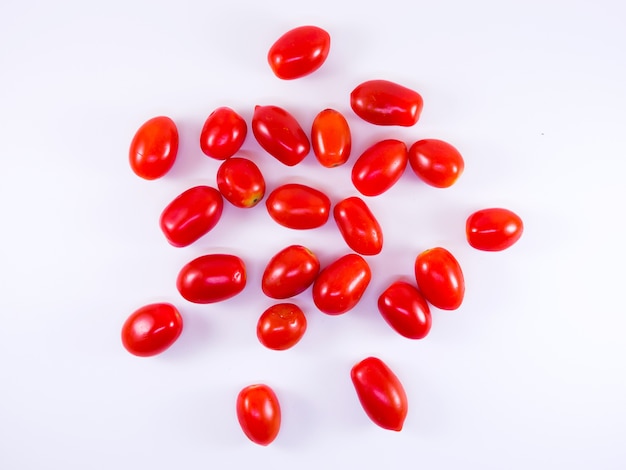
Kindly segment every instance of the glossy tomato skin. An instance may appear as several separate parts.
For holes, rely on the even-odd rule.
[[[223,197],[217,189],[206,186],[196,186],[185,191],[175,198],[163,211],[160,217],[160,227],[169,243],[176,247],[188,246],[210,231],[218,222],[221,217],[223,209]]]
[[[352,170],[351,179],[356,189],[362,194],[366,196],[376,196],[381,194],[388,190],[399,180],[406,168],[408,161],[408,156],[406,144],[398,140],[392,139],[387,139],[376,143],[364,151],[355,162]]]
[[[521,218],[515,213],[507,209],[501,208],[488,208],[476,212],[469,216],[466,222],[466,234],[469,244],[476,249],[484,251],[501,251],[507,249],[518,241],[522,235],[523,231],[523,223]]]
[[[285,350],[290,348],[300,341],[306,330],[307,324],[306,317],[303,311],[296,305],[292,303],[280,303],[271,306],[263,312],[257,324],[257,336],[259,340],[265,347],[275,350]]]
[[[270,48],[267,59],[272,70],[278,78],[289,80],[305,76],[319,69],[325,61],[329,53],[330,47],[330,35],[326,31],[319,27],[307,25],[295,28],[282,35]]]
[[[325,224],[330,216],[331,203],[329,198],[322,192],[314,188],[304,185],[295,183],[288,183],[278,187],[271,192],[266,201],[266,205],[269,215],[279,224],[292,229],[297,229],[301,230],[317,228]]]
[[[194,303],[203,304],[218,302],[228,299],[240,293],[246,285],[247,277],[245,264],[239,257],[228,254],[210,254],[196,258],[185,265],[179,273],[177,280],[177,287],[181,295],[187,300]]]
[[[294,166],[303,160],[310,151],[310,143],[307,135],[293,115],[278,106],[256,106],[253,114],[252,125],[253,135],[264,150],[287,166]]]
[[[340,315],[355,307],[363,295],[371,280],[371,271],[367,262],[359,254],[351,253],[339,258],[322,270],[314,282],[312,292],[314,303],[321,312],[331,315]]]
[[[410,165],[415,174],[426,183],[437,188],[446,188],[452,186],[462,174],[464,169],[464,159],[457,149],[450,144],[444,141],[436,139],[425,139],[415,142],[409,149],[408,157]]]
[[[378,303],[378,309],[384,319],[396,332],[405,337],[411,339],[422,339],[429,333],[432,323],[430,310],[428,304],[417,288],[408,282],[400,281],[395,281],[379,296]]]
[[[333,210],[333,215],[342,236],[350,248],[361,255],[375,255],[381,252],[383,245],[383,234],[380,225],[365,202],[361,199],[357,197],[349,197],[336,204]]]
[[[309,249],[301,245],[290,245],[280,251],[270,259],[262,275],[262,290],[268,297],[276,299],[285,299],[297,295],[307,289],[314,281],[320,270],[320,263],[316,255]]]
[[[247,135],[247,125],[244,119],[232,109],[228,107],[219,107],[210,114],[206,120],[202,129],[200,139],[200,146],[203,153],[208,156],[220,160],[224,160],[234,155],[241,147]]]
[[[157,179],[169,172],[175,161],[177,154],[179,142],[179,136],[177,128],[173,120],[165,116],[159,116],[146,121],[137,131],[132,140],[129,151],[129,160],[131,168],[135,174],[147,180]]]
[[[226,200],[235,206],[241,208],[249,208],[258,204],[263,198],[265,194],[266,186],[264,177],[257,165],[249,159],[236,157],[231,157],[224,161],[218,169],[216,178],[218,188]]]
[[[464,276],[457,260],[449,251],[441,247],[426,250],[418,255],[415,262],[415,275],[418,287],[426,300],[436,307],[445,310],[454,310],[460,307],[464,297],[465,289]]]
[[[237,397],[236,406],[237,417],[240,425],[245,435],[253,442],[260,445],[266,446],[273,442],[277,436],[280,430],[281,420],[281,408],[277,397],[274,391],[268,386],[264,384],[256,384],[248,386],[241,390]]]
[[[348,122],[340,112],[333,109],[325,109],[318,114],[313,121],[311,135],[311,142],[314,154],[322,166],[329,168],[339,166],[347,162],[350,156],[352,143],[351,132]]]
[[[374,357],[369,357],[354,365],[351,371],[351,378],[361,404],[368,417],[376,424],[385,429],[396,431],[401,431],[408,412],[408,400],[403,386],[398,378],[388,366],[381,359]]]
[[[178,309],[169,303],[155,303],[141,307],[130,315],[123,325],[121,335],[123,345],[127,351],[136,356],[145,357],[157,355],[168,349],[179,337],[183,328],[183,321]]]
[[[393,125],[409,127],[415,124],[419,119],[423,106],[422,96],[415,91],[393,82],[385,80],[371,80],[362,83],[353,90],[350,96],[350,103],[353,110],[360,118],[373,124],[386,126]]]

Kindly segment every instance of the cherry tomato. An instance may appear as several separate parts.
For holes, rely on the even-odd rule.
[[[352,253],[343,256],[336,260],[321,271],[313,284],[312,294],[314,302],[318,309],[324,313],[331,315],[337,315],[342,314],[355,307],[364,293],[371,280],[371,271],[367,262],[358,254]]]
[[[278,187],[270,193],[266,201],[266,206],[269,214],[279,224],[292,229],[310,229],[319,227],[325,224],[329,217],[331,204],[330,200],[325,194],[318,190],[305,185],[293,183],[289,183]]]
[[[335,221],[344,239],[350,248],[360,254],[365,255],[375,255],[381,252],[383,244],[383,237],[382,230],[378,222],[364,201],[357,197],[349,197],[336,204],[333,211]]]
[[[307,323],[304,313],[298,306],[292,303],[280,303],[272,306],[265,310],[259,319],[257,326],[257,336],[259,340],[265,347],[275,350],[285,350],[290,348],[296,344],[302,337],[306,331]]]
[[[429,185],[439,188],[446,188],[452,186],[460,176],[464,169],[464,161],[457,149],[448,143],[437,139],[424,139],[416,142],[410,147],[408,155],[410,165],[416,175]]]
[[[179,140],[178,130],[174,122],[169,117],[159,116],[146,121],[137,131],[132,140],[129,151],[129,160],[131,168],[141,178],[152,180],[162,177],[172,168],[177,155]]]
[[[304,291],[313,283],[319,272],[320,268],[320,262],[313,252],[301,245],[292,245],[285,248],[272,257],[265,269],[262,278],[262,290],[269,297],[277,299],[285,299],[296,295]]]
[[[401,431],[408,411],[408,400],[404,389],[398,378],[384,362],[375,357],[369,357],[354,365],[351,371],[351,378],[361,404],[368,417],[377,425],[387,430]]]
[[[275,393],[269,386],[262,384],[258,384],[248,386],[241,390],[237,397],[236,406],[237,417],[241,427],[246,436],[253,442],[260,445],[266,446],[273,442],[279,433],[281,422],[281,411],[279,402]]]
[[[381,194],[391,188],[399,179],[405,170],[408,160],[407,146],[403,142],[393,139],[387,139],[376,143],[363,152],[353,165],[351,178],[354,185],[359,192],[366,196],[376,196]]]
[[[187,300],[194,303],[204,304],[222,301],[239,294],[245,287],[247,278],[245,264],[239,257],[228,254],[209,254],[197,258],[184,265],[177,278],[177,287],[181,295]]]
[[[229,202],[237,207],[244,208],[249,208],[254,206],[263,199],[266,187],[264,178],[260,170],[256,164],[248,159],[235,157],[231,157],[224,161],[218,169],[216,178],[218,189]]]
[[[254,136],[263,149],[287,166],[294,166],[303,160],[310,151],[310,143],[308,137],[294,117],[284,109],[276,106],[255,106],[252,122],[252,128]]]
[[[214,188],[206,186],[196,186],[185,191],[175,198],[163,211],[160,218],[160,226],[169,243],[176,247],[188,246],[210,231],[219,222],[223,209],[223,199],[219,191]]]
[[[425,250],[417,256],[415,263],[415,275],[418,287],[426,300],[436,307],[445,310],[455,310],[461,305],[465,291],[464,277],[459,263],[449,251],[440,247]]]
[[[408,127],[414,125],[419,119],[423,106],[422,97],[415,91],[390,81],[384,80],[371,80],[358,85],[352,92],[350,96],[350,103],[353,110],[359,117],[368,122],[378,125],[395,125]]]
[[[396,281],[389,286],[380,296],[378,300],[378,307],[379,311],[385,320],[396,332],[405,337],[412,339],[422,339],[427,335],[431,327],[431,317],[430,310],[426,301],[416,287],[404,281]]]
[[[476,212],[469,216],[466,222],[466,233],[469,244],[474,248],[485,251],[501,251],[508,248],[518,241],[523,232],[523,223],[521,218],[516,214],[508,209],[500,208],[488,208]]]
[[[349,158],[351,151],[351,132],[347,121],[341,113],[333,109],[325,109],[318,114],[315,118],[312,125],[311,138],[312,147],[315,155],[319,162],[325,167],[335,167],[344,164]]]
[[[200,139],[200,146],[203,153],[210,157],[220,160],[224,160],[234,155],[241,147],[247,135],[247,126],[245,120],[231,108],[227,107],[219,107],[210,114],[206,120],[201,132]]]
[[[130,315],[123,325],[121,335],[123,347],[134,355],[144,357],[156,355],[168,349],[180,336],[183,326],[183,320],[178,310],[172,305],[168,303],[155,303],[143,306]]]
[[[324,30],[315,26],[302,26],[293,29],[281,36],[271,47],[268,53],[268,62],[275,75],[279,78],[287,80],[299,78],[307,75],[320,68],[328,56],[330,48],[330,35]]]

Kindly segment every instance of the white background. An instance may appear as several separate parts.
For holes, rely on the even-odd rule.
[[[376,468],[471,469],[622,469],[626,467],[626,396],[624,279],[626,104],[626,8],[621,1],[460,1],[308,2],[114,1],[104,2],[3,0],[0,9],[0,428],[0,469],[37,469]],[[232,106],[249,121],[255,104],[274,104],[290,110],[308,131],[316,112],[331,106],[345,113],[354,131],[353,161],[366,147],[383,138],[442,138],[463,152],[467,170],[455,186],[444,191],[425,186],[410,170],[383,196],[366,199],[385,230],[385,250],[369,260],[375,277],[359,306],[341,317],[329,317],[315,310],[308,290],[296,299],[308,315],[309,329],[300,343],[284,353],[265,350],[254,336],[257,317],[271,302],[260,293],[260,276],[269,257],[288,244],[301,243],[315,250],[324,265],[348,251],[332,220],[320,229],[302,232],[280,227],[269,218],[263,204],[249,211],[227,206],[216,229],[188,249],[169,247],[158,227],[160,210],[180,192],[196,184],[214,185],[218,162],[203,156],[198,143],[203,120],[218,106]],[[377,295],[396,277],[411,278],[416,254],[439,244],[453,252],[464,268],[467,290],[464,305],[453,313],[434,309],[432,334],[420,342],[403,339],[386,325],[375,308]],[[379,429],[363,414],[349,378],[350,366],[370,354],[385,360],[404,383],[411,410],[400,434]],[[199,254],[232,252],[247,261],[249,282],[243,294],[221,304],[191,305],[176,292],[175,279],[181,266]],[[375,77],[396,81],[421,92],[425,103],[421,121],[412,128],[378,128],[359,121],[349,108],[349,92],[359,83]],[[304,79],[286,82],[273,76],[266,61],[267,49],[283,32],[305,23],[321,26],[332,35],[331,53],[322,69]],[[178,342],[160,357],[135,358],[120,343],[121,324],[134,309],[155,301],[174,302],[182,312],[186,326]],[[128,166],[128,146],[137,127],[155,115],[170,115],[178,125],[181,143],[175,168],[160,181],[143,181]],[[233,403],[240,388],[257,381],[273,386],[282,404],[283,422],[279,437],[267,448],[251,444],[238,427]],[[354,194],[348,167],[323,169],[310,154],[302,164],[289,169],[262,152],[250,134],[241,152],[259,164],[270,188],[286,181],[304,182],[325,190],[334,202]],[[517,245],[499,254],[472,250],[464,239],[465,218],[474,210],[494,206],[506,206],[524,217],[525,233]]]

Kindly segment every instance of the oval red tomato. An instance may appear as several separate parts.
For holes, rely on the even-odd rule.
[[[263,199],[266,187],[264,178],[260,170],[256,164],[248,159],[236,157],[231,157],[224,161],[218,169],[216,178],[218,189],[229,202],[237,207],[244,208],[249,208],[254,206]]]
[[[198,186],[189,189],[180,194],[165,208],[160,217],[160,226],[169,243],[176,247],[188,246],[210,231],[219,222],[223,209],[223,202],[221,193],[214,188],[206,186]]]
[[[445,310],[455,310],[461,305],[465,291],[464,277],[460,265],[454,256],[447,249],[437,247],[424,251],[418,255],[415,262],[415,275],[418,287],[426,300],[436,307]]]
[[[232,109],[228,107],[219,107],[210,114],[206,120],[202,129],[200,137],[200,146],[203,153],[210,157],[220,160],[224,160],[234,155],[241,147],[247,135],[247,126],[245,120],[237,113]]]
[[[279,186],[271,192],[266,201],[266,205],[269,215],[279,224],[292,229],[310,229],[319,227],[325,224],[329,217],[331,204],[330,200],[325,194],[318,190],[305,185],[294,183],[290,183]]]
[[[294,346],[302,337],[306,331],[307,323],[305,314],[298,306],[292,303],[280,303],[271,306],[263,312],[257,324],[257,336],[259,340],[265,347],[275,350],[285,350]]]
[[[136,356],[145,357],[156,355],[168,349],[180,336],[183,326],[183,320],[178,310],[172,305],[168,303],[155,303],[141,307],[130,315],[123,325],[121,335],[123,345],[127,351]]]
[[[307,75],[320,68],[328,56],[330,48],[330,35],[324,30],[315,26],[301,26],[288,31],[277,40],[270,48],[267,59],[272,70],[277,77],[286,80],[299,78]]]
[[[245,264],[239,257],[228,254],[209,254],[197,258],[184,265],[177,278],[177,287],[181,295],[187,300],[194,303],[204,304],[222,301],[230,298],[238,294],[244,289],[247,279]]]
[[[253,442],[260,445],[266,446],[275,440],[280,430],[281,420],[281,408],[277,397],[274,391],[268,386],[264,384],[257,384],[248,386],[241,390],[237,397],[236,406],[237,417],[244,434]]]
[[[408,412],[408,400],[403,386],[398,378],[383,361],[375,357],[369,357],[354,365],[351,371],[351,378],[359,400],[367,416],[377,425],[387,430],[401,431]]]
[[[371,80],[358,85],[352,92],[350,96],[350,103],[353,110],[359,117],[368,122],[378,125],[395,125],[408,127],[414,125],[419,119],[423,106],[423,100],[419,93],[396,83],[385,80]]]
[[[263,149],[287,166],[294,166],[303,160],[310,151],[310,142],[306,134],[293,115],[278,106],[256,106],[253,114],[252,125],[253,134]]]
[[[173,120],[165,116],[159,116],[146,121],[137,131],[132,140],[129,151],[129,160],[131,168],[138,176],[148,180],[153,180],[162,177],[172,168],[177,155],[179,140],[178,130]]]
[[[356,252],[363,255],[375,255],[381,252],[383,245],[383,236],[381,227],[369,208],[363,200],[357,197],[350,197],[341,201],[335,205],[333,212],[335,220],[342,236],[350,248]]]
[[[318,259],[312,251],[305,247],[300,245],[292,245],[285,248],[272,257],[265,269],[262,276],[262,290],[269,297],[277,299],[285,299],[297,295],[305,290],[313,283],[319,272],[320,268],[320,263]]]
[[[344,164],[349,158],[351,151],[351,133],[350,128],[346,119],[340,112],[333,109],[325,109],[318,114],[315,118],[312,125],[311,138],[312,147],[315,155],[322,166],[330,168]]]
[[[376,143],[363,152],[356,161],[352,169],[351,179],[354,185],[359,192],[366,196],[376,196],[382,194],[393,186],[399,179],[405,170],[408,160],[407,148],[404,142],[393,139],[388,139]]]
[[[387,323],[397,332],[404,337],[412,339],[421,339],[425,337],[430,330],[432,321],[430,311],[427,302],[416,287],[404,281],[396,281],[389,286],[380,296],[378,300],[378,307],[379,311]]]
[[[444,141],[433,139],[424,139],[416,142],[411,146],[408,153],[409,163],[416,175],[429,185],[439,188],[446,188],[451,186],[455,183],[462,173],[464,169],[464,162],[463,158],[456,148]]]
[[[518,241],[523,232],[523,223],[521,218],[516,214],[508,209],[500,208],[488,208],[476,212],[469,216],[466,222],[466,234],[469,244],[474,248],[485,251],[501,251],[508,248]]]

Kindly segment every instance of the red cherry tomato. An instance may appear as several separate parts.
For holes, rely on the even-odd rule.
[[[460,176],[464,169],[464,161],[457,149],[448,143],[437,139],[424,139],[416,142],[410,147],[408,155],[410,165],[416,175],[429,185],[439,188],[446,188],[452,186]]]
[[[245,287],[247,278],[245,264],[239,257],[228,254],[209,254],[197,258],[184,265],[177,278],[177,287],[181,295],[187,300],[194,303],[204,304],[222,301],[239,294]]]
[[[322,165],[329,168],[344,164],[349,158],[351,151],[351,132],[347,121],[341,113],[333,109],[325,109],[316,116],[312,124],[311,139],[312,146],[315,156]]]
[[[210,231],[219,222],[223,209],[223,199],[219,191],[214,188],[206,186],[198,186],[186,190],[174,199],[163,211],[160,218],[160,226],[169,243],[176,247],[188,246]]]
[[[313,252],[301,245],[292,245],[285,248],[272,257],[265,269],[262,278],[262,290],[269,297],[277,299],[285,299],[296,295],[304,291],[313,283],[319,272],[320,268],[320,262]]]
[[[123,325],[121,335],[123,347],[133,355],[144,357],[156,355],[168,349],[180,336],[183,326],[183,320],[178,310],[172,305],[168,303],[156,303],[143,306],[130,315]]]
[[[508,248],[518,241],[523,232],[523,223],[521,218],[516,214],[508,209],[500,208],[491,208],[478,211],[469,216],[466,222],[466,233],[469,244],[474,248],[485,251],[501,251]]]
[[[224,160],[234,155],[241,147],[247,134],[247,126],[245,120],[231,108],[225,107],[219,107],[210,114],[206,120],[201,132],[200,141],[200,146],[203,153],[210,157],[220,160]]]
[[[371,280],[371,271],[369,265],[360,255],[352,253],[341,257],[329,265],[320,272],[313,285],[312,294],[314,302],[318,309],[324,313],[331,315],[337,315],[342,314],[355,307],[364,293]]]
[[[244,208],[249,208],[254,206],[263,199],[266,187],[264,178],[260,170],[256,164],[250,160],[244,158],[232,157],[224,161],[218,169],[216,178],[218,189],[229,202],[237,207]]]
[[[266,201],[266,205],[269,215],[279,224],[292,229],[310,229],[319,227],[325,224],[329,217],[331,204],[330,200],[325,194],[318,190],[302,184],[291,183],[280,186],[271,192]]]
[[[393,139],[388,139],[376,143],[363,152],[353,165],[351,178],[354,185],[359,192],[366,196],[376,196],[381,194],[391,188],[399,179],[405,170],[408,160],[408,155],[406,146],[403,142]]]
[[[279,78],[287,80],[299,78],[307,75],[320,68],[328,56],[330,48],[330,35],[324,30],[315,26],[302,26],[293,29],[284,34],[272,45],[268,53],[268,62],[275,75]]]
[[[303,160],[310,151],[310,143],[306,134],[293,116],[282,108],[275,106],[255,106],[252,122],[252,128],[254,136],[263,149],[287,166],[294,166]]]
[[[259,319],[257,326],[257,336],[259,340],[265,347],[275,350],[285,350],[290,348],[296,344],[302,337],[306,331],[307,323],[304,313],[298,306],[292,303],[280,303],[272,306],[265,310]]]
[[[273,442],[279,433],[281,422],[281,411],[279,402],[277,396],[269,386],[262,384],[248,386],[241,390],[237,397],[236,406],[237,417],[241,427],[246,436],[253,442],[260,445],[266,446]]]
[[[404,281],[396,281],[389,286],[380,296],[378,300],[378,307],[379,311],[385,320],[396,332],[405,337],[412,339],[422,339],[427,335],[431,327],[431,317],[430,310],[426,301],[416,287]]]
[[[378,222],[364,201],[357,197],[349,197],[336,204],[333,211],[335,221],[344,239],[350,248],[360,254],[365,255],[375,255],[381,252],[383,244],[383,237],[382,230]]]
[[[415,91],[390,81],[384,80],[371,80],[361,84],[354,89],[350,96],[350,103],[353,110],[359,117],[368,122],[378,125],[395,125],[408,127],[414,125],[419,119],[423,106],[422,97]]]
[[[387,430],[401,431],[408,411],[408,400],[404,389],[398,378],[384,362],[375,357],[369,357],[354,365],[351,371],[351,378],[361,404],[368,417],[377,425]]]
[[[464,296],[465,288],[464,277],[459,263],[449,251],[440,247],[425,250],[417,256],[415,263],[415,275],[418,287],[426,300],[436,307],[445,310],[456,310],[461,304]]]
[[[177,155],[179,140],[178,130],[174,122],[169,117],[159,116],[146,121],[136,132],[131,143],[129,151],[129,160],[131,168],[138,176],[148,180],[153,180],[162,177],[172,168]]]

